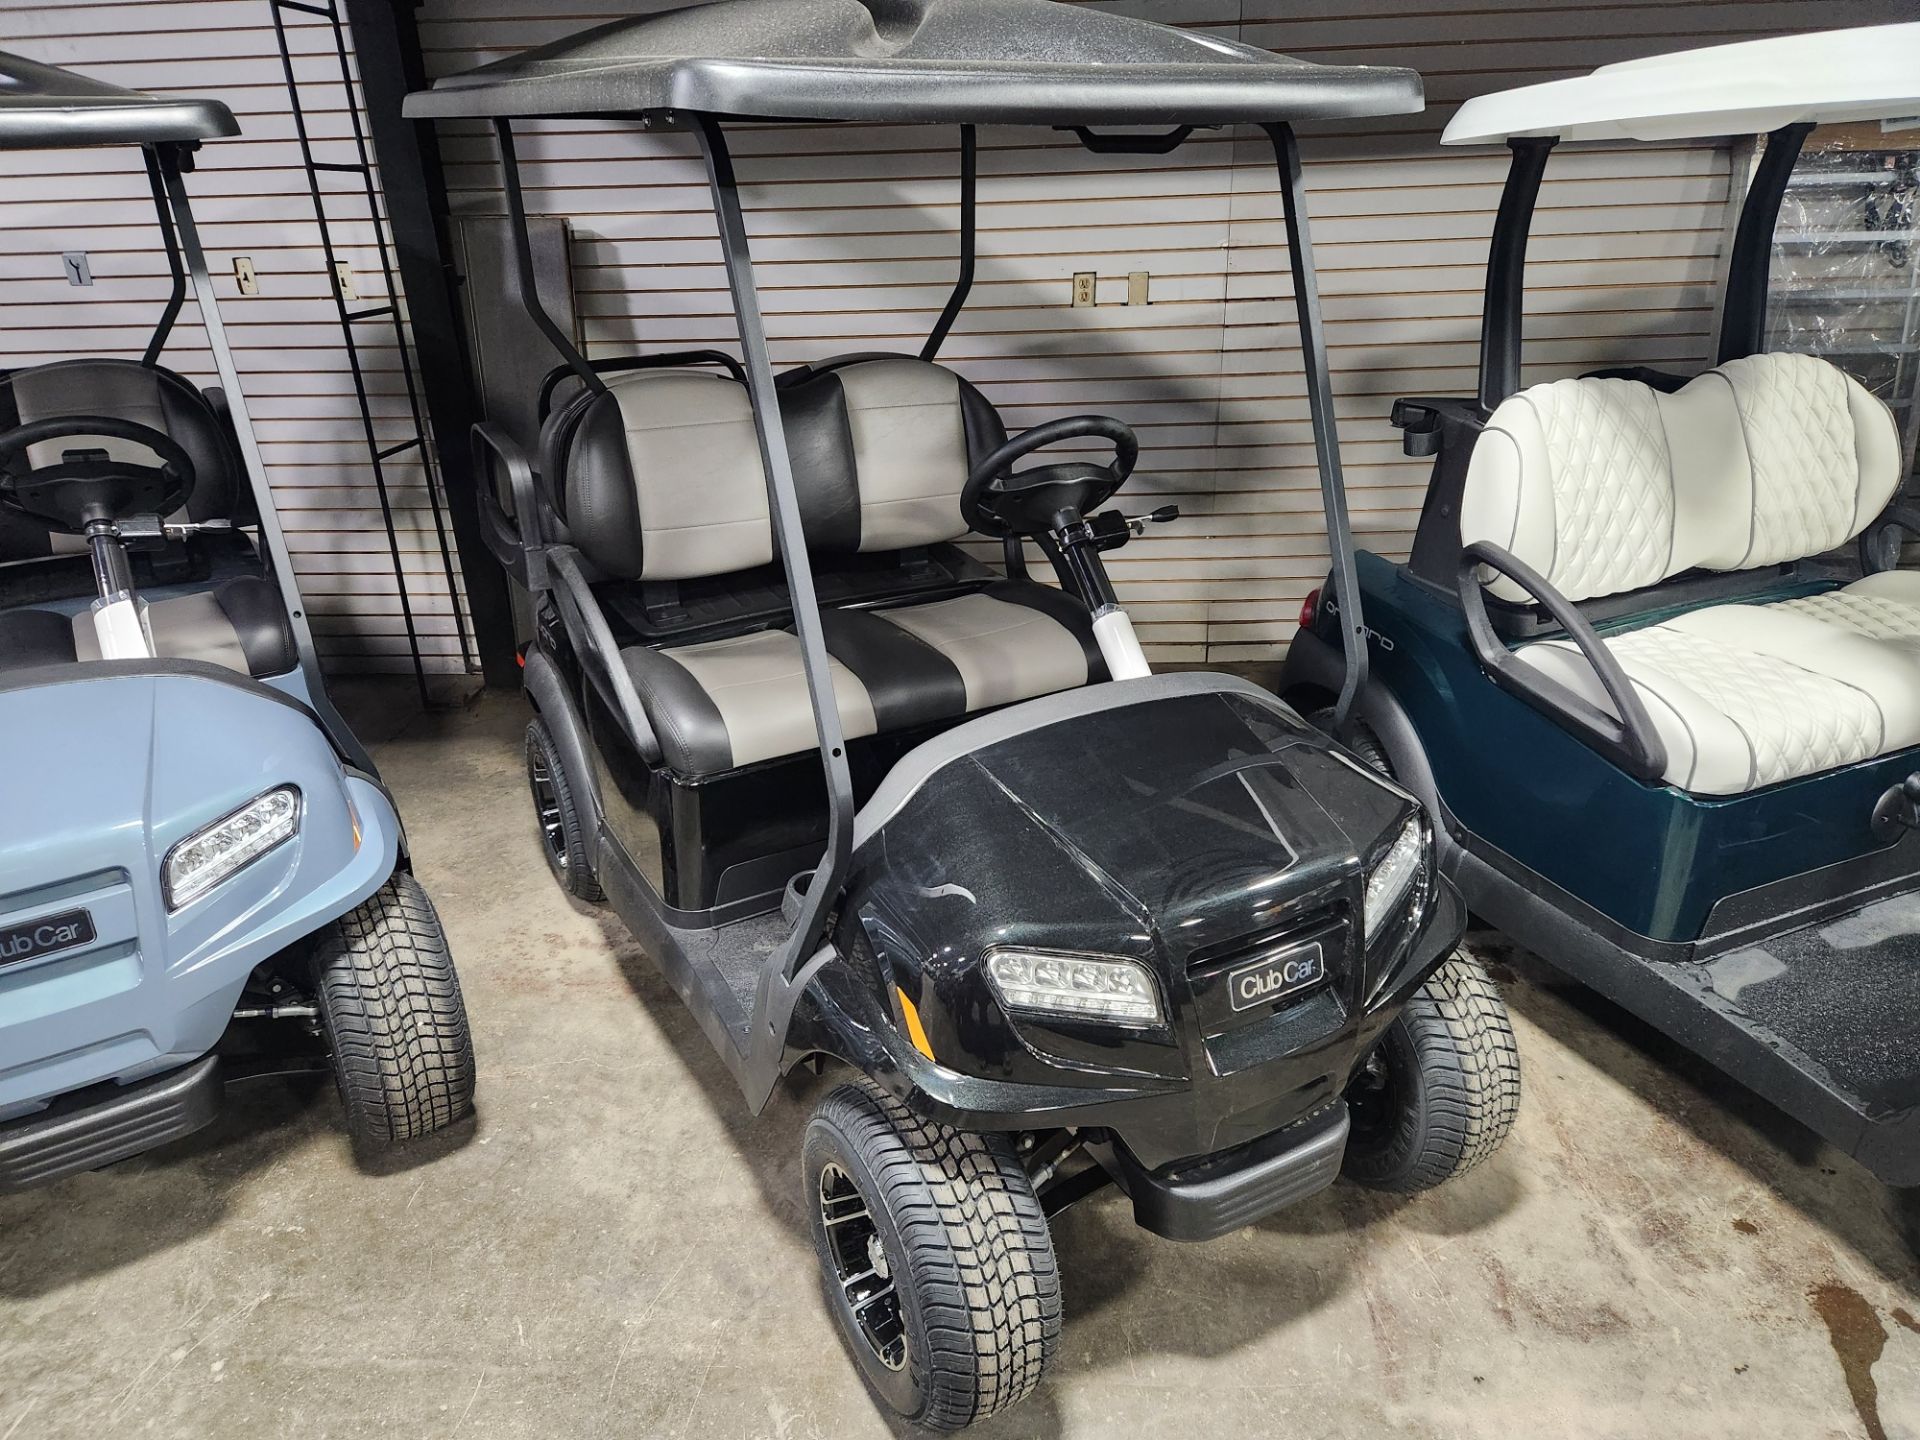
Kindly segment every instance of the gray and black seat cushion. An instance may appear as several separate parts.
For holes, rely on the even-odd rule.
[[[238,577],[210,590],[149,602],[147,617],[156,652],[161,658],[202,661],[258,677],[285,674],[298,664],[294,638],[278,589],[269,581],[258,577]],[[46,609],[26,609],[0,613],[0,673],[101,658],[89,610],[73,615]]]
[[[126,359],[82,358],[17,370],[0,377],[0,431],[36,421],[75,415],[102,415],[136,422],[167,434],[183,447],[195,466],[196,483],[182,518],[248,520],[242,466],[229,428],[204,392],[176,372]],[[15,512],[0,510],[0,565],[85,551],[80,537],[53,533],[40,523]],[[74,436],[30,448],[27,459],[34,465],[56,464],[62,452],[92,447],[138,463],[153,464],[155,456],[143,446],[114,438]]]
[[[851,740],[942,722],[1107,678],[1085,608],[1058,590],[1026,581],[1002,581],[982,591],[928,603],[883,609],[823,611],[835,695],[844,733]],[[768,630],[683,647],[628,649],[622,655],[655,730],[667,766],[682,777],[697,778],[814,749],[816,739],[799,638],[790,630]]]
[[[690,371],[644,371],[610,378],[609,392],[585,403],[566,456],[560,501],[570,538],[602,578],[612,581],[688,579],[748,571],[775,558],[764,476],[747,391],[725,375]],[[883,357],[822,366],[782,389],[782,409],[810,551],[820,554],[873,554],[942,544],[967,534],[957,501],[972,464],[1002,443],[1006,432],[989,402],[951,370],[912,358]],[[826,636],[843,728],[852,739],[932,724],[1106,678],[1084,605],[1061,591],[1026,581],[1007,581],[924,603],[824,612]],[[799,641],[789,629],[763,629],[687,645],[631,648],[623,654],[669,769],[690,779],[809,750],[817,744]]]

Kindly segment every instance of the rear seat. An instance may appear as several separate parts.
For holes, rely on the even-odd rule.
[[[1732,360],[1667,396],[1637,382],[1611,379],[1564,380],[1524,390],[1495,409],[1471,459],[1462,506],[1462,541],[1488,540],[1505,547],[1575,601],[1641,589],[1690,570],[1738,571],[1821,555],[1856,538],[1891,501],[1902,473],[1897,428],[1887,407],[1827,361],[1778,353]],[[1736,794],[1920,744],[1920,572],[1888,572],[1806,598],[1710,606],[1604,638],[1642,698],[1667,750],[1666,782],[1698,794]],[[1519,647],[1517,656],[1608,714],[1614,710],[1592,669],[1570,641],[1544,641]],[[1504,600],[1528,598],[1510,579],[1493,577],[1486,588]]]
[[[723,375],[681,369],[609,376],[609,391],[586,402],[562,459],[562,510],[569,537],[603,580],[684,580],[750,571],[775,559],[764,477],[748,392]],[[920,360],[888,357],[822,367],[783,389],[782,406],[809,547],[815,554],[869,554],[942,544],[966,534],[957,499],[971,465],[1006,438],[990,402],[951,371]],[[959,596],[881,608],[827,610],[824,625],[840,719],[849,740],[938,722],[1106,678],[1087,614],[1076,598],[1033,582],[1005,580]],[[633,646],[622,654],[669,768],[690,780],[812,749],[817,744],[799,643],[793,629],[779,627],[683,645]]]

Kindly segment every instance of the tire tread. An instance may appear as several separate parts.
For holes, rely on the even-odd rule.
[[[964,1132],[918,1117],[908,1106],[869,1080],[837,1087],[822,1103],[813,1122],[834,1132],[885,1191],[884,1202],[904,1243],[928,1350],[923,1414],[907,1417],[930,1429],[957,1430],[1013,1405],[1036,1388],[1057,1346],[1061,1320],[1060,1284],[1047,1219],[1013,1148],[1003,1136]]]
[[[446,938],[430,900],[413,876],[398,871],[377,893],[326,929],[312,954],[316,994],[351,1135],[376,1144],[410,1140],[454,1124],[471,1112],[475,1067],[469,1024]]]

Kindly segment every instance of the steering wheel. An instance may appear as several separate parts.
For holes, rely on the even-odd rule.
[[[188,452],[167,433],[126,419],[93,415],[66,415],[29,422],[0,434],[0,507],[19,511],[63,533],[82,534],[91,521],[140,514],[169,515],[182,507],[193,492],[197,473]],[[153,451],[161,463],[151,466],[110,458],[101,453],[69,452],[54,465],[32,466],[25,458],[30,447],[69,437],[121,439]]]
[[[973,468],[960,495],[961,515],[975,532],[993,537],[1036,534],[1055,528],[1056,518],[1069,510],[1083,516],[1108,500],[1130,476],[1138,459],[1139,442],[1131,427],[1111,416],[1085,415],[1048,422],[1007,441]],[[1091,437],[1112,443],[1116,459],[1104,466],[1082,461],[1068,461],[1011,474],[1011,464],[1039,450],[1069,440]]]

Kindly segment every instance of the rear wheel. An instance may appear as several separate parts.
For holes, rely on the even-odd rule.
[[[358,1142],[380,1145],[417,1138],[455,1123],[471,1112],[475,1070],[468,1019],[445,937],[432,904],[413,876],[397,872],[377,893],[321,932],[312,953],[315,996],[350,1135]]]
[[[1353,754],[1371,767],[1392,779],[1394,772],[1378,736],[1366,722],[1356,719],[1350,723],[1348,735],[1343,742]],[[1315,712],[1308,716],[1309,723],[1331,735],[1334,712],[1330,707]]]
[[[1025,1171],[1006,1137],[963,1132],[918,1118],[901,1101],[865,1081],[836,1089],[821,1103],[807,1129],[802,1156],[807,1205],[828,1303],[861,1374],[886,1405],[905,1420],[930,1429],[956,1430],[1008,1407],[1032,1392],[1050,1360],[1060,1328],[1060,1291],[1047,1220]]]
[[[1520,1069],[1514,1036],[1505,1005],[1480,962],[1463,948],[1446,960],[1413,996],[1347,1090],[1351,1130],[1342,1172],[1349,1178],[1371,1188],[1405,1193],[1429,1189],[1478,1165],[1500,1147],[1512,1127],[1520,1097]]]
[[[526,765],[530,790],[540,827],[543,853],[554,876],[567,892],[582,900],[598,903],[606,897],[592,870],[590,852],[579,809],[545,720],[536,717],[529,725],[526,736]]]

